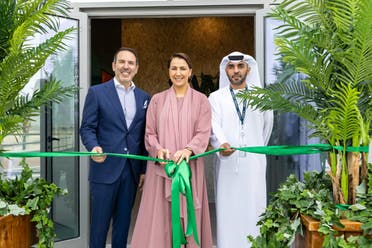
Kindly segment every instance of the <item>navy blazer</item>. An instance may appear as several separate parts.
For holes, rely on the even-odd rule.
[[[147,155],[145,148],[144,141],[145,123],[147,108],[150,101],[150,96],[146,93],[138,88],[134,89],[136,105],[136,113],[129,129],[126,124],[125,118],[115,86],[114,81],[110,80],[111,81],[90,87],[85,102],[80,130],[80,134],[83,144],[89,152],[96,146],[102,147],[103,152],[112,153],[125,153],[140,155]],[[89,181],[97,183],[112,183],[118,179],[123,169],[129,169],[135,182],[138,182],[139,175],[145,172],[146,161],[107,156],[106,160],[102,163],[96,163],[92,159],[90,164]]]

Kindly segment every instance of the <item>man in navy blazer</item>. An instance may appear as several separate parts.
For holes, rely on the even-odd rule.
[[[100,153],[117,153],[147,155],[144,144],[145,121],[147,108],[150,100],[150,96],[135,86],[132,80],[138,70],[138,59],[136,51],[131,48],[122,47],[115,53],[112,66],[116,76],[111,80],[102,84],[90,87],[85,101],[80,132],[82,142],[88,151]],[[104,248],[111,218],[112,220],[112,248],[126,247],[132,209],[141,173],[145,173],[146,161],[100,155],[91,157],[89,177],[90,189],[90,208],[91,212],[90,233],[90,248]]]

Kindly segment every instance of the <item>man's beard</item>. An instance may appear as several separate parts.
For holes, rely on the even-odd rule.
[[[239,86],[243,84],[245,82],[246,78],[245,76],[244,78],[243,78],[240,80],[236,81],[231,78],[230,77],[230,82],[232,85]]]
[[[246,80],[248,73],[248,72],[244,73],[241,73],[235,74],[230,77],[228,76],[230,83],[235,86],[241,86]],[[234,76],[241,76],[239,80],[234,80]]]

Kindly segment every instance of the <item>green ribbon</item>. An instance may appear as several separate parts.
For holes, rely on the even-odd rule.
[[[200,245],[197,229],[196,220],[193,202],[191,179],[192,174],[189,166],[184,159],[178,166],[173,161],[169,162],[165,165],[165,171],[168,177],[172,178],[171,196],[172,202],[171,208],[172,216],[172,238],[173,247],[181,247],[181,244],[187,244],[185,236],[189,236],[193,235],[195,240],[196,244]],[[186,234],[184,235],[181,225],[180,218],[180,193],[186,197],[187,215],[187,221]]]
[[[351,205],[347,204],[336,204],[336,208],[337,208],[341,210],[349,210]]]
[[[185,160],[179,165],[174,164],[173,161],[137,155],[128,154],[108,153],[80,152],[10,152],[0,151],[0,157],[65,157],[88,156],[112,156],[133,159],[161,162],[166,162],[165,171],[168,177],[172,178],[171,195],[172,229],[172,236],[173,248],[181,247],[182,244],[187,244],[186,237],[193,235],[195,242],[199,245],[199,241],[196,223],[195,213],[193,201],[191,182],[191,171],[189,166]],[[334,150],[339,150],[341,151],[345,149],[343,146],[333,146],[325,144],[311,144],[313,145],[293,146],[264,146],[242,147],[233,147],[234,149],[246,152],[280,156],[303,154],[312,154]],[[187,211],[187,222],[186,233],[183,232],[180,220],[180,194],[184,195],[186,199]],[[369,148],[368,146],[362,146],[360,147],[346,147],[346,151],[353,152],[368,152]],[[189,157],[191,160],[224,150],[223,148],[219,148]],[[349,206],[345,206],[339,204],[335,207],[344,209]]]
[[[234,149],[246,152],[280,156],[304,154],[312,154],[331,151],[332,149],[341,151],[345,149],[343,146],[334,146],[326,144],[311,144],[313,145],[291,146],[262,146],[240,147],[233,147]],[[86,156],[103,156],[103,155],[120,157],[132,159],[146,160],[150,161],[165,162],[169,162],[169,161],[156,158],[149,157],[129,154],[107,153],[81,152],[10,152],[0,151],[0,157],[63,157]],[[346,151],[351,152],[369,152],[369,146],[352,147],[350,146],[346,148]],[[223,148],[218,148],[190,157],[190,160],[205,156],[224,150]]]
[[[333,150],[339,150],[341,151],[345,149],[343,146],[334,146],[326,144],[310,144],[312,145],[294,146],[264,146],[242,147],[238,147],[234,148],[234,149],[246,152],[264,154],[269,155],[284,156],[289,155],[310,154],[314,154],[322,152],[327,152]],[[346,151],[351,152],[368,152],[369,148],[368,146],[362,146],[360,147],[346,147]]]
[[[87,156],[112,156],[131,159],[145,160],[149,161],[164,162],[168,162],[165,160],[151,157],[136,155],[129,154],[109,153],[84,152],[73,152],[69,151],[71,152],[0,152],[0,157],[18,157],[22,158],[31,157],[66,157]]]

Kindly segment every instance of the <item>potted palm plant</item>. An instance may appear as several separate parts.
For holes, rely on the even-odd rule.
[[[330,182],[333,204],[347,204],[363,208],[372,203],[365,200],[372,194],[372,178],[368,176],[368,169],[372,165],[368,163],[368,147],[371,141],[372,129],[372,46],[372,1],[368,0],[284,0],[271,11],[270,17],[281,22],[275,42],[281,59],[287,68],[283,73],[300,73],[302,78],[300,82],[290,79],[276,82],[263,89],[256,88],[241,96],[249,100],[249,104],[262,110],[275,110],[280,113],[291,112],[296,114],[307,121],[314,132],[310,135],[318,138],[331,147],[328,158],[329,169],[325,180]],[[311,196],[305,195],[300,199],[296,199],[297,203]],[[261,225],[266,221],[264,213]],[[322,199],[326,201],[329,197],[325,195]],[[290,185],[298,185],[292,180]],[[323,187],[328,188],[323,180]],[[303,201],[299,206],[304,205]]]
[[[1,144],[6,136],[18,134],[22,132],[24,124],[30,121],[40,113],[40,107],[52,102],[57,103],[62,101],[63,97],[73,95],[77,90],[75,86],[64,87],[62,83],[54,78],[50,78],[44,85],[30,94],[19,94],[29,81],[31,77],[43,67],[47,58],[51,55],[64,49],[64,40],[73,32],[75,28],[68,28],[62,31],[58,31],[59,25],[57,16],[67,16],[69,7],[68,2],[61,0],[1,0],[0,5],[0,141],[0,156],[2,151]],[[21,218],[35,223],[38,237],[38,247],[52,247],[55,235],[52,221],[49,217],[49,209],[54,196],[61,194],[64,192],[54,184],[48,182],[42,178],[33,178],[30,168],[24,163],[21,175],[13,179],[9,179],[0,174],[0,217],[1,234],[0,247],[24,247],[32,245],[32,241],[19,242],[20,237],[33,237],[29,234],[23,233],[16,237],[12,237],[16,230],[32,230],[32,228],[20,229],[19,222],[9,224],[9,220],[13,219],[18,215],[30,215],[30,217]],[[29,41],[38,34],[47,32],[52,29],[56,34],[36,46],[30,45]],[[13,228],[12,230],[6,228]]]

